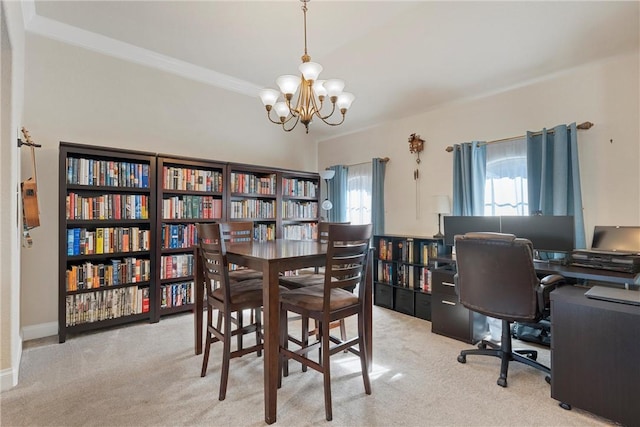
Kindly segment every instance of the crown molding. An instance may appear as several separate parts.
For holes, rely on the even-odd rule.
[[[31,33],[96,52],[141,65],[157,69],[216,87],[252,97],[257,97],[261,87],[252,83],[187,62],[105,36],[37,15],[34,0],[23,0],[22,5],[25,30]]]

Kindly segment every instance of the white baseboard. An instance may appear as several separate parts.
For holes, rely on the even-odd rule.
[[[23,341],[25,341],[57,335],[58,333],[58,322],[50,322],[46,323],[23,327],[22,330]]]
[[[18,380],[19,368],[21,359],[22,351],[22,339],[19,343],[19,349],[17,349],[18,361],[16,365],[6,369],[0,371],[0,392],[3,392],[9,390],[14,387],[18,384]]]

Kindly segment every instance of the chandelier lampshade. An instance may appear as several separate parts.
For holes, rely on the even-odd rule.
[[[303,4],[302,8],[304,19],[304,54],[302,58],[302,63],[299,67],[300,76],[290,75],[282,75],[276,79],[276,83],[280,90],[268,89],[262,89],[259,93],[262,102],[266,109],[268,119],[273,123],[281,125],[286,132],[292,131],[300,121],[304,124],[307,134],[309,130],[309,125],[315,117],[330,126],[338,126],[344,122],[346,113],[355,99],[355,95],[343,91],[346,82],[339,79],[319,80],[320,73],[324,70],[321,64],[313,62],[307,52],[307,42],[306,23],[307,3],[311,0],[300,0]],[[330,121],[336,110],[342,115],[340,121]],[[331,104],[331,109],[326,108],[326,113],[322,111],[327,96]],[[272,109],[276,115],[276,119],[272,119]],[[297,92],[297,98],[294,105],[293,99]]]

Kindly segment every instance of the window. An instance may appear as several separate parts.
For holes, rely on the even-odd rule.
[[[524,138],[515,140],[491,144],[487,145],[486,150],[485,208],[484,216],[511,215],[529,215],[527,184],[527,157],[526,142]]]
[[[371,223],[372,191],[372,166],[370,162],[356,165],[349,166],[347,176],[347,220],[352,224],[367,224]]]

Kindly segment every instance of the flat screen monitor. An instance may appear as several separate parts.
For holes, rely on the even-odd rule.
[[[454,246],[454,239],[455,235],[462,235],[468,232],[500,232],[500,217],[496,216],[444,216],[444,223],[445,245]]]
[[[592,244],[592,249],[621,252],[640,253],[640,226],[595,226]]]
[[[520,238],[525,238],[531,241],[535,250],[546,252],[561,252],[570,253],[575,247],[574,216],[501,216],[501,232],[512,234]]]

